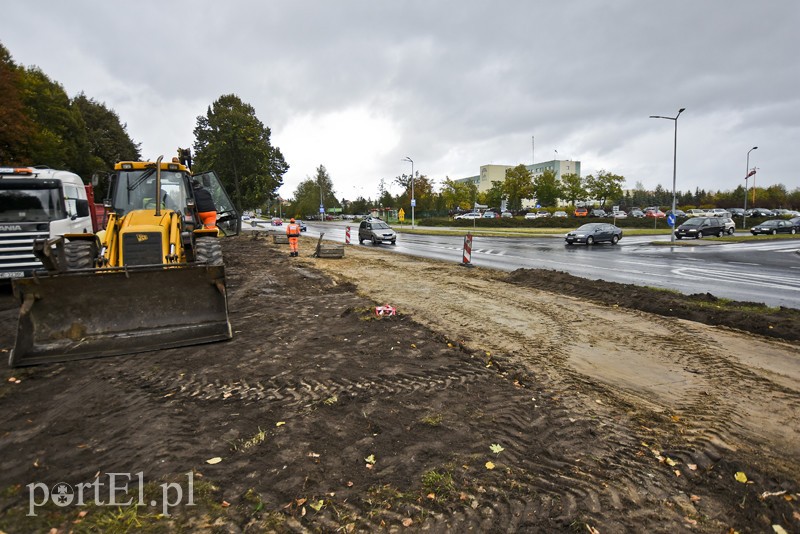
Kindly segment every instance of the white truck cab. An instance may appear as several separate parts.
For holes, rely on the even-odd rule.
[[[84,183],[78,175],[67,171],[36,167],[26,167],[18,168],[0,167],[0,280],[29,276],[33,271],[43,266],[33,253],[33,243],[35,239],[51,238],[71,233],[93,233],[93,227]]]

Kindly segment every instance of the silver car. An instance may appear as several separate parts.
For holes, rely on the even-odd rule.
[[[390,226],[380,219],[368,219],[361,222],[359,228],[358,236],[360,245],[364,240],[371,241],[376,245],[388,241],[393,245],[396,244],[396,233]]]

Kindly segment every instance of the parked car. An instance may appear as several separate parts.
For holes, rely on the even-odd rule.
[[[773,215],[771,210],[760,208],[753,208],[748,210],[748,217],[772,217]]]
[[[744,209],[742,208],[730,208],[727,210],[731,213],[731,217],[743,217],[744,215]]]
[[[590,211],[589,216],[594,217],[605,217],[607,216],[606,212],[602,209],[594,209]]]
[[[678,217],[687,217],[686,212],[682,211],[684,210],[676,209],[674,212],[675,216]],[[672,214],[672,210],[669,210],[666,212],[668,216],[671,212]]]
[[[708,236],[713,236],[722,237],[725,231],[725,228],[720,218],[714,217],[692,217],[675,229],[674,233],[677,239],[682,239],[683,237],[699,239]]]
[[[553,217],[556,218],[564,218],[568,217],[568,214],[564,211],[556,211],[553,213]]]
[[[386,241],[390,242],[392,245],[396,244],[396,233],[390,226],[381,220],[369,219],[361,221],[359,228],[358,236],[360,245],[365,240],[371,241],[376,245]]]
[[[501,213],[501,217],[504,218],[513,218],[513,214],[509,211],[505,211]]]
[[[535,219],[539,217],[538,216],[537,213],[533,212],[529,212],[525,214],[524,219],[529,220]]]
[[[634,209],[629,212],[629,216],[636,218],[641,218],[645,217],[645,213],[643,211],[636,209]]]
[[[780,233],[796,234],[798,230],[789,220],[777,219],[771,219],[763,222],[751,228],[750,230],[753,235],[764,234],[769,234],[774,235]]]
[[[688,217],[704,217],[708,216],[708,214],[706,210],[702,209],[689,209],[686,213],[687,218]]]
[[[613,217],[619,219],[627,218],[628,216],[626,212],[624,211],[619,210],[608,215]]]
[[[458,220],[459,219],[476,219],[481,218],[481,214],[477,212],[467,212],[455,216],[454,219]]]
[[[736,229],[736,225],[734,221],[729,217],[725,217],[720,219],[723,224],[724,229],[725,233],[729,235],[733,235]]]
[[[646,211],[645,212],[645,217],[652,218],[665,218],[666,214],[660,210],[659,209],[655,209],[655,210],[650,209]]]
[[[729,211],[721,208],[715,208],[707,211],[709,216],[721,217],[725,217],[729,218],[731,215]]]
[[[274,226],[282,226],[283,222],[283,220],[279,217],[272,217],[271,221],[271,225]]]
[[[799,233],[800,231],[800,216],[789,219],[789,222],[796,228]]]
[[[588,215],[588,209],[584,207],[579,207],[574,210],[574,216],[577,217],[587,217]]]
[[[485,211],[482,216],[482,218],[498,218],[501,216],[497,213],[492,211]]]
[[[622,230],[614,225],[607,223],[589,223],[581,226],[575,230],[566,234],[565,241],[568,246],[577,243],[585,243],[587,246],[595,243],[608,242],[615,245],[622,237]]]

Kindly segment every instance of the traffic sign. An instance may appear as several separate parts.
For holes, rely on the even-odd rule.
[[[414,207],[416,206],[416,201],[415,199],[411,199],[411,206]]]
[[[671,213],[667,215],[667,221],[669,226],[674,227],[676,220],[675,214]]]

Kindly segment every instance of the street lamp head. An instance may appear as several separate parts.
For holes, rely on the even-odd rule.
[[[752,150],[759,149],[757,148],[759,147],[755,146],[750,150]]]
[[[678,113],[679,114],[685,111],[686,108],[681,108]]]

